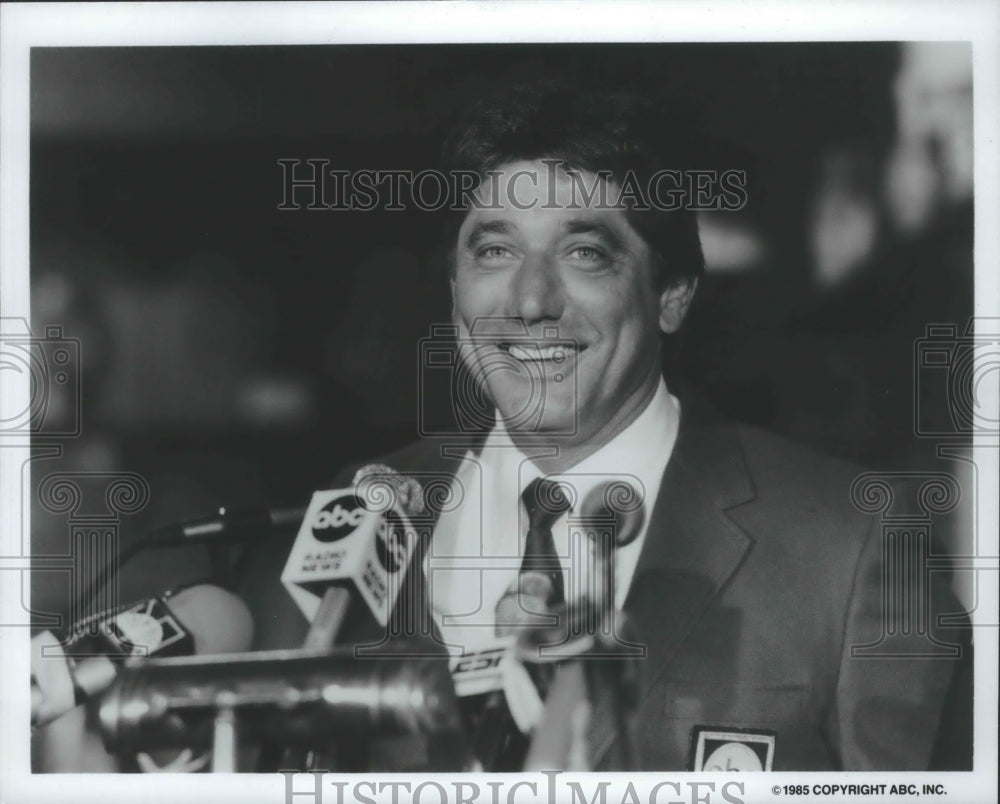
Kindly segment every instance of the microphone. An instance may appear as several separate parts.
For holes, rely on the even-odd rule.
[[[424,514],[423,492],[418,482],[378,463],[361,468],[355,476],[352,488],[314,492],[281,576],[281,581],[312,625],[306,639],[305,648],[322,649],[333,646],[354,599],[361,599],[380,625],[386,626],[419,539],[409,517]]]
[[[504,594],[498,602],[496,609],[495,632],[497,636],[515,636],[526,627],[553,624],[553,617],[548,611],[548,604],[552,597],[553,587],[551,579],[544,573],[532,571],[521,572],[516,581]]]
[[[62,642],[51,632],[43,632],[32,638],[32,726],[39,726],[53,721],[82,703],[104,692],[114,682],[124,660],[131,657],[182,655],[192,653],[226,653],[248,649],[252,641],[253,625],[249,610],[238,597],[216,586],[199,584],[104,612],[73,625],[68,639]]]
[[[377,736],[422,735],[452,739],[453,748],[461,748],[461,724],[450,676],[442,659],[408,654],[402,645],[399,653],[372,661],[359,661],[350,647],[329,651],[284,650],[215,657],[172,658],[129,663],[102,702],[99,715],[102,736],[109,751],[134,751],[173,747],[206,748],[212,745],[213,731],[222,712],[244,740],[280,741],[295,747],[310,747],[346,738],[356,743]],[[453,771],[465,769],[465,750],[452,750]]]
[[[162,526],[149,532],[143,540],[143,547],[162,547],[205,542],[250,541],[290,531],[300,526],[308,510],[303,507],[273,508],[256,508],[231,511],[222,506],[216,515]],[[382,464],[370,464],[358,470],[352,482],[354,486],[367,482],[371,485],[389,483],[403,508],[413,515],[424,513],[423,493],[419,482]]]
[[[147,533],[142,542],[144,547],[161,547],[210,542],[251,541],[291,531],[301,523],[306,512],[306,508],[288,508],[268,509],[260,508],[229,511],[224,507],[219,509],[217,515],[159,527]]]
[[[566,730],[553,737],[548,733],[574,720],[576,711],[567,703],[578,699],[585,674],[577,661],[557,669],[551,657],[568,658],[580,652],[605,653],[606,631],[614,631],[614,549],[632,543],[641,530],[645,517],[644,503],[632,484],[621,480],[608,480],[594,488],[584,497],[578,516],[568,518],[569,526],[591,540],[593,560],[588,561],[574,550],[570,568],[571,577],[583,578],[580,599],[570,605],[549,606],[554,592],[551,579],[542,572],[523,572],[498,602],[496,610],[496,636],[517,638],[517,657],[507,655],[493,674],[496,683],[489,695],[480,699],[480,713],[474,724],[476,752],[487,770],[520,770],[533,744],[564,746]],[[456,675],[456,688],[461,696],[463,686],[476,690],[471,681]],[[529,742],[526,736],[533,728],[543,734]],[[550,704],[541,702],[553,694],[557,697]],[[485,665],[484,657],[469,657]],[[579,642],[580,636],[593,637]]]
[[[643,646],[632,640],[632,626],[622,612],[617,612],[619,624],[629,639],[623,640],[618,634],[604,626],[600,614],[602,603],[581,599],[573,605],[561,607],[559,626],[552,628],[540,628],[525,632],[518,641],[516,652],[521,661],[553,667],[554,675],[545,702],[544,712],[532,736],[523,769],[527,771],[543,769],[590,770],[577,758],[586,735],[580,727],[581,715],[588,719],[593,706],[602,698],[610,701],[613,724],[618,732],[622,764],[617,770],[633,770],[637,768],[635,741],[631,717],[638,703],[638,666],[636,659],[643,655]]]
[[[553,624],[553,616],[547,613],[553,590],[552,580],[542,572],[522,572],[498,602],[495,612],[496,647],[452,659],[452,674],[457,696],[465,700],[465,708],[473,736],[474,752],[485,770],[492,772],[518,771],[528,745],[526,735],[542,709],[540,690],[544,691],[544,679],[532,677],[522,664],[514,660],[511,649],[519,632],[527,628]]]
[[[594,619],[589,622],[580,621],[576,624],[605,629],[614,628],[617,584],[615,561],[617,549],[629,545],[638,537],[645,520],[645,506],[640,495],[632,484],[621,480],[611,480],[596,486],[585,497],[581,505],[579,518],[572,524],[584,531],[591,544],[593,561],[581,562],[589,572],[584,581],[582,597],[590,601]]]
[[[450,668],[457,695],[462,698],[501,693],[509,681],[509,674],[506,664],[519,629],[552,622],[551,616],[535,613],[536,610],[544,610],[546,601],[551,591],[551,581],[541,573],[525,573],[504,595],[497,605],[495,619],[495,642],[482,649],[450,657]],[[521,600],[532,600],[531,610],[526,610],[521,604]]]

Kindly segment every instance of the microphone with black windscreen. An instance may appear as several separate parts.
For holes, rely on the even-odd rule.
[[[126,658],[236,652],[248,649],[252,641],[253,623],[249,610],[238,597],[216,586],[199,584],[150,598],[90,617],[74,625],[62,642],[51,632],[43,632],[32,638],[32,724],[38,726],[52,721],[89,699],[102,693],[112,684]]]

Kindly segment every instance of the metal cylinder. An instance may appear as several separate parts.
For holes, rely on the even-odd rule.
[[[358,658],[352,649],[318,652],[294,650],[134,662],[127,665],[99,708],[102,737],[110,752],[133,752],[166,747],[210,748],[217,711],[224,707],[232,710],[241,742],[267,740],[293,746],[310,746],[350,736],[357,739],[404,734],[441,735],[461,731],[459,712],[446,659],[398,655],[374,659]]]

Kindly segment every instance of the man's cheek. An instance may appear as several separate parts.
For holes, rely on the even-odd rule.
[[[466,293],[459,291],[456,295],[453,307],[453,317],[454,323],[460,327],[460,331],[466,332],[470,331],[476,318],[483,315],[481,310]]]

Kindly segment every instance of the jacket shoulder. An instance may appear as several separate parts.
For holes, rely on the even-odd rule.
[[[741,423],[736,429],[758,502],[780,510],[797,522],[806,516],[811,520],[835,521],[852,530],[871,525],[870,512],[863,511],[855,499],[856,483],[869,471],[865,467],[820,453],[784,437]]]

